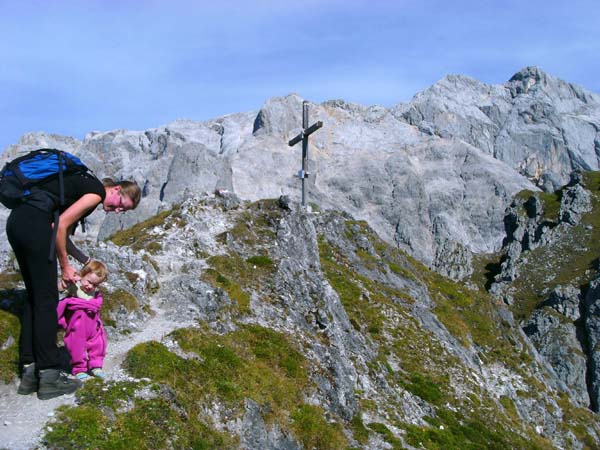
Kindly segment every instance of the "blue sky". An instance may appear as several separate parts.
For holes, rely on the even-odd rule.
[[[596,0],[497,0],[421,0],[311,0],[291,1],[211,0],[99,1],[73,0],[0,0],[0,151],[28,131],[43,131],[83,138],[88,131],[122,129],[141,130],[160,126],[178,118],[205,120],[231,113],[258,110],[267,98],[295,93],[316,103],[335,98],[363,104],[390,106],[406,100],[448,74],[464,74],[487,83],[503,83],[524,66],[536,65],[553,75],[600,93],[600,1]]]

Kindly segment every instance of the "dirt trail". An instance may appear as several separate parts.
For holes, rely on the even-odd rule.
[[[75,394],[64,396],[44,401],[38,400],[36,394],[25,396],[16,394],[18,383],[16,379],[13,383],[6,385],[0,383],[0,450],[26,450],[44,448],[40,440],[47,422],[54,417],[56,409],[62,405],[75,405]],[[154,340],[160,340],[174,329],[189,325],[180,321],[175,322],[169,319],[167,314],[158,305],[151,305],[156,315],[143,324],[142,330],[117,340],[109,340],[104,367],[108,380],[119,380],[127,378],[121,364],[128,350],[139,343]]]

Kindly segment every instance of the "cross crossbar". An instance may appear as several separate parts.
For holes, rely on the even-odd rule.
[[[308,161],[308,139],[310,135],[322,127],[323,125],[322,121],[318,121],[312,125],[308,127],[308,102],[304,100],[303,104],[302,125],[302,129],[300,133],[288,142],[288,146],[293,146],[302,141],[302,167],[297,176],[302,180],[302,206],[306,207],[306,198],[305,179],[308,178],[309,174],[306,170]]]
[[[323,126],[323,122],[322,121],[318,121],[305,130],[303,130],[296,136],[288,142],[289,147],[290,146],[294,146],[295,145],[302,140],[305,136],[308,137],[308,136],[316,131]]]

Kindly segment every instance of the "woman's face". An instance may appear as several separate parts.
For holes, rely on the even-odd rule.
[[[107,194],[103,203],[103,209],[107,212],[117,212],[117,213],[130,210],[133,208],[133,203],[131,199],[126,195],[121,192],[121,186],[114,186],[108,190]]]

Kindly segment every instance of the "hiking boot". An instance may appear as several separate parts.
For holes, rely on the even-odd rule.
[[[21,395],[28,395],[34,393],[38,391],[38,386],[39,382],[38,378],[35,373],[35,363],[31,363],[23,366],[21,381],[18,388],[17,393]]]
[[[62,395],[74,393],[82,385],[80,381],[75,379],[69,378],[67,374],[57,369],[47,369],[45,370],[40,370],[39,374],[40,378],[39,381],[38,398],[41,400],[45,400],[60,396]]]

